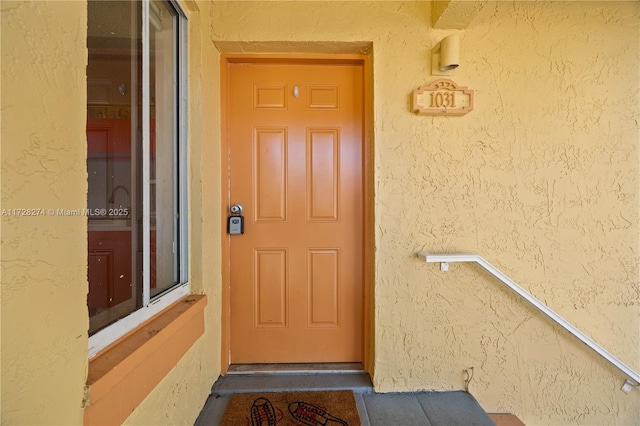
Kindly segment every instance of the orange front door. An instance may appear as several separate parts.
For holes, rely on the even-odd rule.
[[[243,235],[230,235],[230,347],[232,363],[347,362],[363,361],[363,66],[359,64],[326,64],[230,63],[228,73],[228,124],[229,204],[242,204],[245,221]]]

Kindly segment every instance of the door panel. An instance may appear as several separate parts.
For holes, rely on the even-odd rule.
[[[252,174],[254,178],[254,202],[255,209],[254,216],[257,221],[286,221],[287,167],[287,133],[285,128],[275,129],[257,128],[255,132],[254,140],[255,146],[253,155],[255,159]]]
[[[340,129],[307,129],[307,191],[308,221],[338,221],[338,208],[340,201],[338,192],[339,184],[339,142],[338,137]]]
[[[308,276],[307,288],[308,300],[308,327],[340,327],[339,317],[340,311],[340,273],[339,260],[340,256],[339,249],[312,249],[308,251],[308,262],[307,266]]]
[[[241,203],[245,213],[245,235],[229,235],[231,328],[230,345],[232,363],[331,362],[357,362],[363,359],[363,67],[358,65],[316,64],[234,63],[229,65],[228,106],[229,204]]]
[[[256,310],[254,314],[255,322],[254,328],[273,327],[287,327],[287,293],[286,289],[287,279],[287,252],[283,249],[256,249],[255,254],[253,268],[254,272],[254,287],[255,301],[254,306]]]

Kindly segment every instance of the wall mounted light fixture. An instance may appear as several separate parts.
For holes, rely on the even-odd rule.
[[[432,50],[432,75],[452,75],[454,70],[460,65],[459,52],[459,35],[453,34],[442,39]]]

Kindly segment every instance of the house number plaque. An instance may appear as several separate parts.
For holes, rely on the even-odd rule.
[[[447,79],[440,79],[428,85],[420,87],[413,92],[412,103],[412,111],[420,115],[463,115],[473,110],[473,91],[467,89],[467,87],[461,87],[451,80]]]

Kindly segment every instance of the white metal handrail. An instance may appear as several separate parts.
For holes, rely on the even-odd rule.
[[[502,282],[515,292],[566,330],[572,334],[628,376],[632,381],[626,380],[622,388],[623,391],[628,392],[633,387],[639,388],[640,384],[640,375],[579,330],[539,300],[532,295],[511,279],[480,256],[471,254],[431,254],[422,251],[417,254],[428,263],[440,263],[444,264],[460,262],[469,262],[476,263]],[[441,269],[446,271],[446,267]]]

